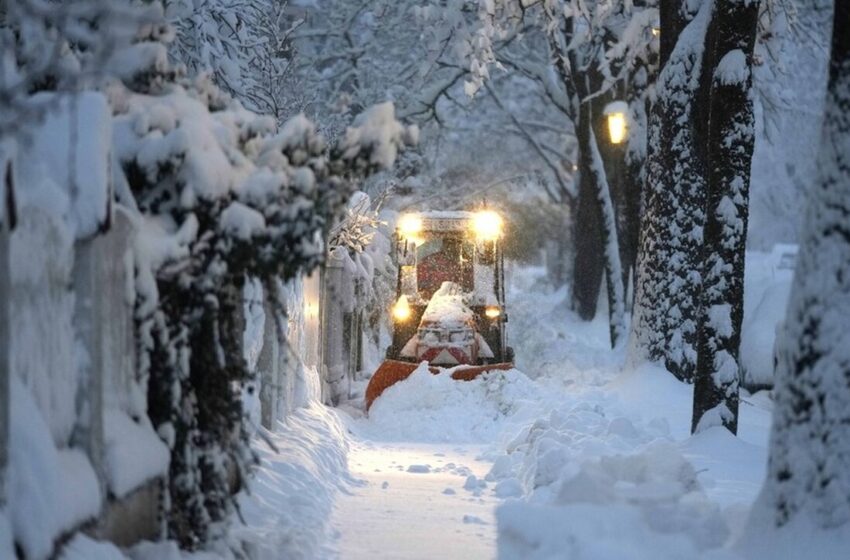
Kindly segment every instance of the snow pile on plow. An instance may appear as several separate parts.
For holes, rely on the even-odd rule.
[[[466,304],[464,297],[464,293],[458,285],[452,282],[444,282],[438,290],[434,293],[425,310],[422,317],[422,321],[426,323],[459,324],[465,324],[473,319],[473,313]]]
[[[518,370],[496,370],[484,373],[472,380],[460,383],[451,377],[455,369],[445,369],[436,374],[431,373],[427,364],[420,364],[408,378],[385,390],[380,399],[375,401],[369,412],[369,420],[360,424],[361,435],[370,439],[429,442],[492,442],[501,432],[507,422],[521,417],[527,408],[539,408],[546,397],[541,387]]]

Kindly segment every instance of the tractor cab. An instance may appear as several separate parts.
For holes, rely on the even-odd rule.
[[[508,370],[513,368],[513,350],[507,346],[504,279],[504,257],[502,249],[503,224],[500,216],[491,210],[477,212],[427,212],[404,215],[399,219],[394,241],[398,266],[397,295],[392,309],[393,339],[385,360],[371,378],[364,397],[367,410],[385,389],[410,376],[421,362],[427,362],[432,373],[439,373],[440,368],[451,368],[452,379],[470,380],[490,370]]]
[[[502,219],[496,212],[486,210],[478,212],[428,212],[404,215],[399,220],[395,238],[396,255],[399,263],[397,297],[393,310],[393,342],[387,353],[389,359],[416,362],[425,361],[438,366],[477,365],[512,361],[511,351],[506,345],[505,325],[507,317],[504,311],[504,259],[502,251]]]

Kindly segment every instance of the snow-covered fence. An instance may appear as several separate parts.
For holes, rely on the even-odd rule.
[[[112,217],[112,224],[106,233],[76,244],[74,272],[77,298],[77,316],[76,325],[88,334],[87,346],[95,351],[89,365],[103,381],[103,407],[122,409],[133,415],[143,411],[134,410],[133,396],[136,386],[134,323],[133,317],[134,281],[132,246],[135,236],[134,225],[123,207],[118,206]]]
[[[10,282],[0,289],[0,299],[10,302],[10,314],[4,324],[10,331],[8,348],[12,372],[34,403],[35,410],[20,410],[12,416],[8,425],[21,437],[32,437],[32,418],[41,417],[49,433],[39,434],[42,445],[52,445],[56,463],[13,449],[14,469],[29,469],[59,481],[75,493],[73,510],[58,514],[52,538],[93,520],[94,533],[125,544],[158,534],[159,478],[168,466],[168,452],[146,420],[144,399],[135,378],[133,305],[131,292],[133,273],[131,253],[135,230],[127,215],[120,209],[112,214],[109,230],[76,240],[60,218],[34,205],[22,210],[9,242]],[[45,508],[63,508],[63,494],[45,496]],[[34,488],[17,489],[17,499],[32,502]],[[45,492],[55,492],[45,483]],[[9,384],[11,373],[2,381]]]
[[[265,318],[264,324],[262,349],[259,356],[257,367],[260,379],[261,422],[266,429],[273,429],[275,421],[283,417],[286,378],[285,371],[285,349],[279,339],[278,328],[275,322],[273,304],[268,297],[264,297],[263,305]]]
[[[9,347],[9,299],[3,296],[9,293],[8,235],[2,214],[0,214],[0,508],[4,507],[6,500],[6,474],[8,459],[9,422],[9,385],[11,373]]]
[[[331,254],[326,263],[322,280],[322,296],[320,305],[322,330],[321,361],[322,395],[324,401],[330,403],[336,403],[346,391],[343,385],[346,378],[348,361],[347,352],[343,344],[343,330],[345,319],[345,307],[342,303],[346,286],[345,281],[345,268],[341,252]]]
[[[260,385],[260,422],[266,429],[273,429],[276,421],[284,419],[296,408],[304,404],[305,388],[301,386],[308,376],[318,376],[319,350],[319,317],[321,273],[317,271],[311,275],[291,281],[283,288],[286,317],[285,339],[281,340],[275,320],[274,303],[267,297],[263,298],[263,323],[262,344],[257,361],[256,369]]]
[[[384,356],[384,345],[389,343],[383,319],[395,294],[396,270],[390,255],[392,248],[391,236],[379,214],[384,198],[383,194],[374,205],[365,193],[359,193],[351,198],[347,217],[331,233],[330,248],[321,280],[320,317],[320,366],[323,401],[333,405],[356,396],[357,384],[365,371],[376,368]]]
[[[287,322],[285,340],[281,340],[275,324],[273,302],[267,297],[263,298],[264,319],[261,348],[256,367],[259,384],[261,424],[268,429],[273,429],[275,421],[285,418],[300,403],[301,383],[312,384],[306,379],[312,375],[320,380],[321,399],[328,404],[336,404],[350,397],[350,384],[364,368],[364,324],[367,311],[367,284],[372,277],[360,261],[360,255],[353,257],[344,249],[338,248],[331,252],[323,268],[309,276],[291,282],[283,288]]]
[[[359,259],[353,259],[343,247],[332,250],[328,258],[322,280],[321,316],[322,348],[321,354],[323,389],[323,401],[334,405],[350,397],[350,383],[363,368],[363,333],[364,295],[366,291],[366,281],[372,277],[359,265]]]
[[[168,452],[147,422],[145,398],[136,378],[135,341],[132,288],[134,279],[132,249],[136,231],[127,213],[118,206],[112,217],[110,227],[106,232],[76,242],[74,247],[73,288],[75,299],[73,322],[79,345],[78,373],[79,377],[75,402],[76,421],[71,444],[85,451],[97,475],[103,495],[108,497],[97,533],[123,544],[156,536],[159,501],[159,477],[168,466]]]
[[[57,109],[32,129],[27,147],[11,154],[11,172],[0,190],[4,202],[12,201],[16,220],[9,234],[0,234],[0,333],[0,421],[0,472],[5,456],[10,483],[7,498],[15,539],[27,558],[45,558],[54,552],[55,542],[84,526],[91,532],[124,545],[159,533],[160,480],[168,468],[169,452],[147,420],[145,394],[136,378],[133,306],[135,225],[128,215],[111,201],[110,166],[111,112],[103,95],[85,92],[72,98],[57,98]]]
[[[81,357],[76,353],[73,323],[74,295],[72,289],[73,239],[62,222],[49,212],[36,206],[20,210],[17,223],[10,240],[11,273],[9,298],[11,303],[11,333],[10,346],[12,370],[31,393],[57,446],[69,445],[76,422],[75,400],[78,386],[77,360]]]
[[[314,273],[302,280],[303,310],[303,330],[301,334],[299,346],[305,367],[318,371],[321,350],[320,345],[321,332],[320,317],[320,309],[322,278],[321,270],[316,270]]]
[[[134,352],[132,310],[132,300],[127,298],[127,285],[133,280],[127,256],[132,238],[133,227],[123,210],[114,215],[113,226],[107,233],[76,242],[73,270],[73,283],[75,296],[74,323],[83,354],[78,367],[79,380],[76,402],[76,423],[73,443],[86,450],[102,484],[106,482],[104,415],[105,407],[129,410],[129,399],[134,372]]]

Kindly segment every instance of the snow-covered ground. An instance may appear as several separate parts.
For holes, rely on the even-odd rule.
[[[626,370],[623,351],[610,351],[605,313],[592,323],[581,322],[567,309],[566,291],[549,288],[542,269],[515,268],[509,272],[510,338],[517,351],[517,370],[487,374],[471,382],[456,382],[447,374],[431,375],[425,367],[383,393],[366,416],[355,402],[335,411],[317,403],[315,386],[308,403],[256,441],[262,463],[250,490],[240,501],[245,524],[234,529],[231,543],[255,560],[302,559],[536,558],[603,559],[766,559],[799,557],[800,550],[817,550],[819,558],[843,558],[839,542],[804,532],[775,539],[773,548],[763,534],[747,534],[751,507],[757,498],[765,472],[771,403],[768,393],[743,394],[738,438],[718,427],[693,437],[689,435],[692,389],[653,365]],[[182,555],[172,543],[145,543],[125,552],[134,560],[219,558],[214,555]],[[66,549],[63,560],[125,558],[114,549],[80,537]],[[750,294],[763,300],[772,260],[764,253],[750,272],[763,279],[761,292]],[[753,319],[760,328],[774,328],[763,321]]]
[[[338,497],[334,508],[333,525],[337,533],[336,547],[340,558],[353,560],[383,558],[397,559],[446,558],[457,556],[460,550],[464,559],[486,559],[494,557],[496,536],[494,511],[498,500],[488,492],[483,478],[489,469],[489,463],[478,459],[483,449],[478,444],[431,444],[364,441],[353,446],[349,459],[349,468],[359,482],[346,493]]]
[[[592,323],[578,322],[565,305],[566,292],[547,288],[541,269],[513,269],[509,299],[511,340],[517,351],[517,370],[493,373],[468,383],[420,370],[385,392],[374,404],[368,417],[354,411],[347,420],[351,446],[348,467],[358,482],[336,498],[332,524],[337,534],[335,546],[339,558],[534,558],[615,559],[751,558],[735,546],[745,528],[765,474],[771,403],[766,391],[742,397],[739,438],[718,429],[690,437],[691,389],[657,367],[624,370],[625,355],[610,351],[605,313]]]

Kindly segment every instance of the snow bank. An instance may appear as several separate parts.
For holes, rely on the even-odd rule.
[[[805,516],[799,516],[779,531],[770,525],[771,520],[760,518],[753,519],[745,532],[743,539],[736,543],[734,550],[739,555],[735,560],[799,560],[804,558],[836,560],[846,558],[850,549],[850,527],[836,528],[826,531],[817,527]],[[769,508],[761,508],[762,512],[768,512]]]
[[[256,449],[260,456],[261,463],[250,485],[250,495],[240,496],[240,508],[247,525],[234,528],[233,537],[240,540],[252,560],[302,559],[306,560],[330,556],[331,552],[328,546],[330,535],[329,519],[335,495],[353,481],[348,474],[347,461],[348,442],[344,426],[334,412],[314,401],[311,405],[296,410],[283,422],[279,423],[275,432],[266,434],[275,449],[265,442],[257,444]]]
[[[8,515],[5,509],[0,508],[0,558],[14,558],[15,556],[12,531]]]
[[[610,351],[609,329],[606,310],[601,308],[592,322],[580,321],[570,307],[567,287],[555,289],[546,281],[546,270],[541,267],[521,267],[510,264],[506,276],[508,283],[507,311],[510,317],[508,325],[508,343],[516,349],[516,366],[531,378],[546,377],[556,379],[563,383],[601,384],[612,378],[619,368],[618,357]]]
[[[661,422],[635,423],[626,417],[606,414],[603,407],[582,403],[537,420],[508,445],[506,454],[497,460],[489,477],[497,481],[496,492],[506,487],[523,500],[508,503],[498,510],[500,558],[598,558],[669,559],[696,558],[709,551],[718,552],[728,540],[733,528],[722,503],[706,492],[694,464],[673,440],[663,437],[667,425]],[[763,447],[748,463],[731,463],[743,455],[726,452],[735,445],[721,445],[720,464],[747,470],[752,463],[763,462],[765,454]],[[747,494],[752,500],[758,486]],[[708,470],[717,477],[712,465]]]
[[[96,541],[82,534],[78,534],[69,542],[64,546],[58,560],[126,560],[126,558],[118,548],[111,543]]]
[[[741,358],[744,385],[752,387],[771,386],[773,382],[774,360],[774,349],[777,332],[785,318],[786,310],[789,298],[797,247],[793,245],[775,245],[771,252],[748,251],[746,263],[744,321],[742,327]]]
[[[122,498],[149,480],[165,474],[168,470],[170,454],[168,449],[147,421],[137,422],[132,419],[123,411],[112,409],[104,411],[104,453],[107,482],[111,494],[118,498]]]
[[[28,558],[47,558],[52,551],[55,537],[98,515],[102,498],[95,474],[85,455],[75,450],[57,450],[49,429],[29,391],[16,376],[11,376],[10,399],[10,427],[8,484],[9,488],[9,512],[14,541],[19,543]]]
[[[513,434],[487,456],[495,462],[487,478],[494,484],[494,493],[509,500],[497,510],[500,559],[526,558],[625,559],[741,558],[729,545],[738,538],[765,474],[770,417],[769,404],[762,394],[742,397],[739,438],[719,428],[690,437],[692,387],[681,383],[661,368],[646,364],[635,370],[622,370],[624,356],[608,351],[606,325],[577,321],[560,303],[567,293],[550,290],[542,280],[542,271],[514,270],[509,296],[513,304],[511,330],[518,357],[541,368],[536,382],[549,388],[550,397],[532,418],[505,426]],[[533,329],[529,332],[517,332],[516,327]]]
[[[508,504],[498,511],[500,534],[500,558],[546,558],[568,542],[575,558],[688,558],[696,556],[698,551],[718,547],[724,543],[729,533],[718,505],[709,499],[698,482],[696,470],[670,438],[666,423],[655,421],[645,423],[607,411],[602,405],[578,399],[574,403],[553,411],[524,428],[496,461],[489,477],[497,481],[496,491],[506,486],[528,502]]]
[[[498,436],[508,422],[522,417],[523,411],[546,399],[543,389],[517,370],[488,372],[471,381],[457,381],[451,378],[451,370],[446,370],[438,375],[431,374],[426,365],[420,365],[411,376],[387,389],[369,410],[369,418],[357,422],[353,429],[361,437],[386,441],[450,442],[491,442]]]

